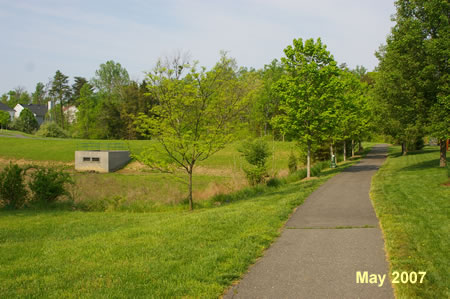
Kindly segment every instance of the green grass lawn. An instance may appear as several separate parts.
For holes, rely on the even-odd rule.
[[[9,137],[0,137],[0,157],[14,159],[21,159],[37,161],[74,162],[74,154],[79,144],[88,142],[104,144],[111,143],[121,143],[128,147],[132,154],[138,154],[147,148],[156,146],[161,152],[163,150],[156,141],[148,140],[93,140],[71,139],[49,138],[16,138],[8,136]],[[239,143],[237,142],[226,147],[208,159],[200,163],[199,166],[218,168],[240,167],[244,160],[237,150]],[[277,171],[287,167],[288,158],[290,151],[296,149],[295,142],[268,141],[269,146],[272,154],[268,162],[268,167]],[[6,131],[10,135],[21,134],[27,136],[33,136],[14,131],[10,132]]]
[[[227,287],[245,273],[249,265],[253,263],[279,234],[280,229],[294,208],[303,202],[306,197],[321,184],[345,167],[322,172],[318,179],[284,185],[261,196],[215,207],[198,209],[193,212],[177,211],[154,213],[111,213],[52,211],[36,211],[0,212],[0,293],[4,298],[17,297],[89,297],[93,298],[110,297],[183,297],[212,298],[220,296]]]
[[[447,169],[439,168],[439,149],[435,147],[427,147],[419,152],[411,153],[406,156],[400,156],[400,147],[390,147],[389,157],[373,179],[372,184],[371,197],[385,237],[386,247],[391,267],[391,272],[396,271],[401,272],[426,271],[425,279],[423,284],[394,284],[395,291],[397,298],[449,298],[450,274],[450,186],[442,186],[448,179]]]

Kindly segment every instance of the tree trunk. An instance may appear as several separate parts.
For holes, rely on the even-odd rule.
[[[189,178],[189,193],[188,197],[189,201],[189,210],[193,211],[193,206],[192,189],[192,182],[193,170],[191,167],[189,171],[188,170]]]
[[[363,149],[362,143],[360,139],[358,142],[359,150],[359,152],[362,153]]]
[[[351,152],[352,150],[352,158],[353,158],[355,154],[354,150],[355,144],[354,143],[354,139],[352,139]]]
[[[330,147],[330,160],[332,158],[333,154],[333,146],[331,142]]]
[[[440,142],[440,167],[445,167],[447,166],[446,155],[447,148],[446,147],[446,141],[445,139],[441,139]]]
[[[402,142],[401,146],[402,144],[402,154],[403,156],[407,154],[406,142]]]
[[[343,144],[343,160],[345,163],[346,159],[346,141],[344,141]]]
[[[311,170],[311,144],[309,140],[307,143],[307,178],[310,178]]]

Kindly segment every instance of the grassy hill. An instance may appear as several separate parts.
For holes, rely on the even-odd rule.
[[[133,162],[126,167],[115,173],[104,174],[90,173],[74,173],[76,186],[72,192],[72,196],[76,202],[82,201],[82,205],[89,210],[104,210],[119,204],[126,209],[137,211],[159,211],[167,205],[177,204],[183,201],[187,193],[187,175],[182,171],[174,175],[150,171],[148,167]],[[63,165],[73,172],[74,153],[80,143],[91,142],[102,144],[115,143],[119,142],[128,147],[132,154],[137,154],[150,147],[158,147],[158,143],[150,140],[117,141],[99,140],[88,140],[45,138],[35,138],[31,135],[23,135],[27,138],[15,138],[14,135],[19,135],[19,132],[4,131],[12,137],[0,137],[0,167],[7,165],[10,160],[25,164],[35,163]],[[238,142],[228,146],[205,161],[199,163],[195,171],[194,181],[194,200],[201,200],[206,199],[218,193],[228,193],[242,188],[247,185],[242,167],[246,163],[237,150]],[[294,142],[268,141],[272,154],[268,161],[268,168],[271,175],[279,174],[286,175],[289,153],[296,147]]]

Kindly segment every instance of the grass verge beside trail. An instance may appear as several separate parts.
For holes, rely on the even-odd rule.
[[[93,297],[195,297],[210,298],[217,297],[247,270],[279,234],[281,228],[294,208],[303,202],[308,195],[320,185],[346,167],[331,170],[327,170],[318,175],[318,179],[293,183],[274,188],[259,196],[216,207],[200,209],[193,212],[175,211],[160,213],[107,213],[58,211],[46,212],[38,211],[0,212],[0,293],[4,297]],[[354,163],[348,162],[346,166]]]
[[[391,147],[388,159],[374,177],[372,182],[371,197],[384,234],[386,247],[390,262],[391,270],[391,281],[393,271],[412,273],[410,272],[426,271],[424,283],[403,283],[393,284],[397,298],[449,298],[450,256],[449,245],[450,227],[450,187],[441,185],[448,181],[447,169],[439,168],[439,149],[435,147],[427,147],[422,151],[401,156],[399,147]]]

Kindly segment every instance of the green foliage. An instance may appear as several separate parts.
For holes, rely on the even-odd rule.
[[[42,82],[38,82],[36,85],[35,92],[32,93],[32,103],[35,104],[42,105],[46,104],[45,101],[46,92],[45,90],[45,86]]]
[[[273,88],[275,84],[281,77],[284,71],[281,62],[275,59],[270,64],[264,65],[263,69],[258,71],[260,84],[256,89],[257,96],[251,103],[252,107],[249,118],[249,130],[259,136],[267,135],[271,131],[273,130],[271,123],[272,118],[279,113],[279,108],[280,98],[278,94]]]
[[[25,189],[24,176],[24,170],[16,164],[10,163],[0,174],[0,200],[1,204],[7,208],[13,209],[17,209],[22,207],[26,199],[27,195],[27,190]]]
[[[276,188],[282,185],[283,183],[284,182],[280,179],[275,177],[271,178],[266,182],[266,184],[268,187]]]
[[[290,135],[308,148],[308,162],[310,157],[314,145],[319,144],[330,136],[330,131],[333,125],[334,112],[333,101],[337,95],[340,87],[339,76],[339,70],[333,57],[326,49],[320,38],[315,41],[311,39],[304,41],[300,39],[294,39],[293,46],[289,45],[284,51],[286,56],[281,59],[285,69],[285,73],[277,83],[275,88],[281,98],[280,107],[281,114],[276,116],[273,120],[273,124],[285,134]],[[307,169],[310,170],[310,163],[307,163]]]
[[[263,166],[251,166],[249,167],[244,167],[244,171],[246,175],[248,182],[250,186],[254,186],[265,182],[265,178],[268,176],[267,171],[267,167]]]
[[[298,160],[293,151],[292,150],[289,156],[288,162],[288,166],[289,172],[291,174],[297,171],[297,164]]]
[[[432,136],[440,140],[445,140],[450,138],[450,96],[447,91],[447,95],[438,95],[437,100],[433,105],[430,110],[430,123],[429,130]]]
[[[69,195],[67,189],[67,184],[74,184],[69,174],[61,170],[53,168],[43,168],[39,167],[35,172],[31,174],[31,181],[28,186],[33,193],[32,198],[33,202],[41,204],[48,204],[54,202],[61,196],[65,195]]]
[[[126,69],[122,67],[120,63],[117,63],[111,60],[103,64],[101,64],[99,69],[95,72],[95,76],[92,80],[93,86],[101,92],[106,94],[110,96],[114,94],[120,93],[123,87],[129,84],[130,80],[129,75]]]
[[[37,121],[35,117],[29,109],[25,108],[21,111],[19,118],[16,121],[14,125],[17,130],[30,134],[34,132],[39,126]]]
[[[440,0],[414,1],[399,0],[395,3],[397,11],[394,17],[395,24],[384,46],[382,46],[377,54],[379,61],[379,73],[376,77],[375,93],[377,102],[377,114],[380,115],[378,126],[383,129],[383,133],[391,135],[395,140],[403,145],[404,153],[408,145],[424,135],[423,128],[427,128],[429,134],[440,139],[445,139],[449,137],[450,118],[448,104],[448,88],[449,74],[447,61],[450,35],[450,28],[448,14],[450,6],[449,2]]]
[[[76,120],[75,128],[76,132],[75,135],[82,138],[89,139],[100,139],[105,137],[105,133],[102,129],[100,125],[100,116],[102,112],[99,97],[93,92],[91,87],[89,84],[85,84],[80,91],[80,95],[77,100],[78,104],[78,110]]]
[[[69,133],[64,130],[55,122],[46,122],[41,125],[39,129],[36,133],[37,136],[48,137],[62,138],[66,138],[69,137]]]
[[[206,159],[221,149],[233,139],[233,134],[240,125],[239,117],[243,115],[247,102],[248,91],[252,88],[238,80],[236,62],[223,54],[220,60],[212,70],[208,71],[204,68],[197,72],[196,65],[190,65],[179,57],[174,59],[172,64],[165,64],[160,60],[153,73],[148,75],[150,82],[148,89],[153,96],[159,103],[150,110],[150,116],[142,113],[136,118],[136,129],[142,136],[158,140],[162,145],[166,153],[174,163],[186,170],[189,175],[189,197],[190,205],[192,209],[192,174],[195,163]],[[185,71],[189,71],[183,78],[182,75]]]
[[[10,114],[6,111],[0,111],[0,128],[7,128],[10,122]]]
[[[253,186],[264,182],[267,175],[267,168],[266,161],[270,154],[269,148],[267,142],[261,139],[257,139],[253,141],[244,141],[238,149],[238,150],[250,165],[250,167],[244,167],[244,171],[246,174],[249,184]]]
[[[77,76],[75,76],[74,79],[74,83],[71,87],[72,91],[71,95],[70,104],[75,104],[79,98],[81,94],[81,90],[85,84],[89,84],[88,87],[89,85],[92,91],[92,88],[88,82],[86,78]]]
[[[246,160],[250,164],[254,166],[263,167],[266,165],[267,158],[271,155],[268,144],[265,140],[261,139],[257,139],[253,141],[243,141],[238,150]]]
[[[58,70],[57,70],[54,76],[51,84],[51,88],[49,93],[52,98],[52,107],[55,107],[55,104],[58,104],[59,110],[53,109],[51,116],[51,120],[54,121],[58,120],[59,125],[64,129],[65,127],[65,118],[63,110],[64,105],[70,100],[71,94],[71,89],[68,83],[68,77]]]

